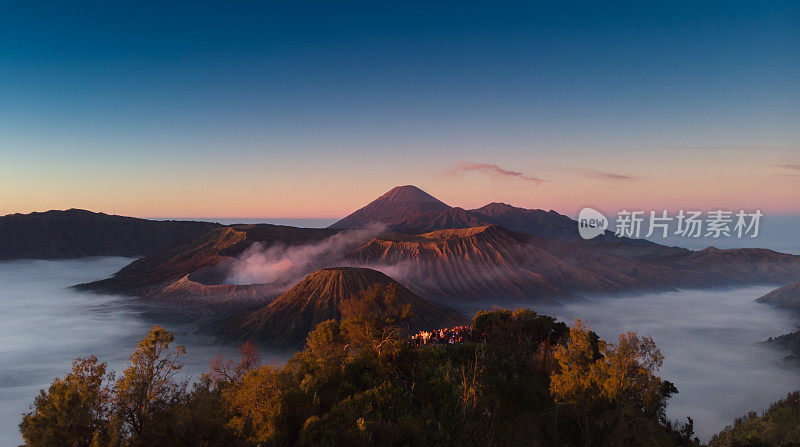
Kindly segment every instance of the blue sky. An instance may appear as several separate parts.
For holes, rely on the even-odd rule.
[[[231,2],[50,4],[0,1],[0,213],[76,207],[138,215],[333,217],[344,214],[396,184],[415,183],[454,205],[477,206],[488,200],[511,201],[524,206],[570,210],[586,202],[608,207],[639,205],[677,207],[685,200],[704,206],[763,206],[781,213],[799,212],[796,197],[776,202],[775,195],[798,191],[798,169],[780,167],[800,164],[800,6],[795,2],[718,2],[498,4],[462,2]],[[541,187],[475,172],[454,176],[446,173],[463,162],[490,164],[549,181]],[[622,182],[579,174],[591,170],[634,176],[634,188]],[[748,192],[740,189],[743,174],[753,186]]]

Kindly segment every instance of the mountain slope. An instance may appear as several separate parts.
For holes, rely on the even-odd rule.
[[[13,214],[0,217],[0,260],[21,259],[54,259],[75,258],[91,256],[114,256],[135,257],[151,254],[182,242],[207,230],[222,226],[214,223],[187,221],[160,221],[105,214],[76,209],[61,211],[54,210],[40,213],[20,214]]]
[[[490,225],[489,222],[462,208],[454,207],[443,211],[416,214],[408,216],[392,224],[390,228],[397,230],[415,232],[420,231],[427,232],[444,229],[459,229],[476,227]]]
[[[525,233],[556,240],[571,241],[579,240],[576,221],[554,211],[521,208],[502,203],[491,203],[483,207],[471,210],[448,206],[427,193],[411,185],[394,188],[371,203],[334,224],[329,228],[361,228],[377,222],[383,223],[390,229],[399,231],[426,232],[444,229],[455,229],[494,225],[498,225],[517,232]],[[607,237],[601,237],[602,241],[611,240]]]
[[[790,284],[779,288],[757,299],[756,301],[773,305],[781,308],[793,310],[800,310],[800,282],[794,284]]]
[[[546,211],[538,209],[526,209],[502,203],[493,202],[480,208],[470,210],[471,213],[492,224],[502,226],[513,231],[530,234],[554,240],[575,240],[579,238],[576,221],[566,216],[553,211]]]
[[[167,295],[177,295],[181,290],[181,284],[188,286],[194,291],[199,291],[199,286],[204,285],[180,280],[188,275],[190,280],[200,277],[200,273],[213,267],[219,266],[237,256],[253,244],[258,243],[266,247],[277,244],[288,246],[317,242],[338,233],[336,230],[318,229],[307,229],[267,224],[254,224],[215,228],[193,238],[189,241],[137,260],[122,269],[110,278],[76,286],[78,289],[139,295],[158,295],[168,291]],[[228,275],[218,271],[217,277],[222,280]],[[191,290],[185,290],[183,294],[188,294]],[[171,284],[177,280],[179,284]]]
[[[354,228],[363,228],[376,223],[386,224],[391,227],[400,222],[407,217],[412,215],[448,211],[450,207],[429,194],[412,185],[397,186],[362,208],[330,226],[329,228],[337,229]]]
[[[393,273],[400,282],[427,296],[448,299],[532,298],[551,300],[566,296],[576,290],[614,290],[628,286],[635,281],[613,272],[607,272],[607,277],[600,276],[591,271],[567,264],[552,252],[551,243],[544,239],[513,232],[498,226],[488,226],[463,229],[440,230],[416,236],[376,238],[350,254],[347,260],[355,265],[362,265]]]
[[[719,285],[734,284],[746,282],[757,283],[784,283],[797,281],[800,277],[800,256],[782,253],[767,249],[752,248],[734,249],[718,249],[713,246],[699,251],[691,251],[686,255],[673,260],[673,264],[681,268],[704,273],[708,279],[710,285]]]
[[[347,260],[350,264],[379,269],[388,273],[420,295],[452,300],[531,299],[540,301],[555,300],[567,295],[608,293],[626,290],[661,290],[679,287],[703,287],[728,284],[759,283],[797,277],[800,273],[800,257],[767,251],[727,250],[718,254],[664,248],[658,252],[648,250],[644,256],[641,250],[603,250],[603,246],[582,242],[559,242],[511,231],[499,226],[488,226],[463,229],[440,230],[416,236],[389,234],[376,238],[348,255]],[[619,253],[629,253],[634,256],[625,256]]]
[[[331,319],[341,319],[344,301],[362,298],[372,287],[396,287],[396,300],[401,304],[411,304],[412,316],[407,324],[412,331],[448,326],[461,322],[461,316],[451,309],[433,304],[419,297],[381,272],[363,268],[337,267],[319,270],[309,275],[266,307],[249,313],[236,321],[230,331],[235,337],[243,339],[252,339],[274,346],[290,346],[299,344],[318,323]]]

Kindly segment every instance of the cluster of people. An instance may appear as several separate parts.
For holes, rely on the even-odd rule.
[[[458,327],[447,328],[430,331],[422,331],[412,336],[412,340],[416,342],[417,345],[434,344],[451,344],[462,343],[465,341],[472,341],[473,337],[473,330],[471,326],[456,326]]]

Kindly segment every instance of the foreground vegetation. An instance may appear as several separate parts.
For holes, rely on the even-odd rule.
[[[789,355],[785,358],[788,360],[800,360],[800,331],[796,331],[775,337],[769,337],[766,342],[767,344],[774,345],[789,351]]]
[[[400,329],[410,309],[395,305],[391,295],[377,292],[349,304],[341,322],[325,321],[309,334],[305,348],[281,367],[262,365],[253,344],[244,345],[240,361],[215,359],[208,373],[192,385],[177,380],[184,348],[172,348],[173,334],[154,326],[133,350],[127,369],[116,380],[94,356],[75,360],[72,371],[41,392],[19,426],[27,446],[199,446],[416,445],[555,445],[596,446],[641,445],[652,446],[694,445],[691,420],[678,426],[665,418],[665,406],[676,387],[655,375],[663,359],[652,339],[627,332],[614,345],[606,343],[578,320],[573,327],[528,310],[480,312],[472,319],[472,338],[457,344],[419,345]]]
[[[733,425],[727,427],[721,432],[713,437],[709,443],[709,447],[750,447],[773,446],[800,446],[800,392],[797,391],[789,394],[786,398],[774,403],[760,416],[755,412],[751,412],[735,420]]]

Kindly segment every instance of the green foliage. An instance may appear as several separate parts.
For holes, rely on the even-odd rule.
[[[32,411],[24,415],[20,427],[21,433],[26,444],[30,446],[82,446],[99,445],[109,441],[113,436],[113,430],[108,420],[110,395],[106,382],[112,378],[106,374],[106,364],[98,361],[93,355],[87,358],[80,358],[73,361],[72,371],[62,379],[56,379],[46,392],[42,390],[35,400]]]
[[[787,359],[796,360],[800,359],[800,331],[796,331],[775,337],[769,337],[766,341],[767,344],[773,345],[787,350],[791,353],[787,357]]]
[[[749,447],[772,446],[800,446],[800,391],[796,391],[789,394],[783,399],[772,404],[769,409],[759,416],[755,412],[751,412],[735,420],[733,425],[727,427],[719,433],[713,436],[708,447]]]
[[[663,403],[675,389],[649,373],[660,360],[652,340],[626,337],[613,349],[587,330],[582,333],[584,371],[594,370],[608,380],[593,387],[597,394],[581,396],[590,412],[584,414],[552,388],[550,380],[570,371],[555,352],[569,352],[570,330],[565,324],[528,310],[480,312],[474,318],[470,335],[462,344],[419,345],[400,329],[410,310],[394,304],[391,292],[376,291],[348,304],[342,321],[325,321],[308,335],[306,347],[281,367],[261,365],[253,345],[244,346],[239,363],[216,358],[210,370],[189,392],[183,383],[175,381],[183,349],[169,350],[173,335],[157,326],[137,345],[128,368],[109,395],[103,414],[85,429],[76,432],[74,445],[89,445],[96,433],[118,433],[119,437],[108,436],[104,445],[251,446],[319,446],[426,445],[449,446],[498,445],[691,445],[691,424],[676,427],[663,419]],[[42,403],[23,422],[23,430],[48,425],[35,422],[60,415]],[[590,436],[581,426],[582,419],[596,421]],[[66,428],[53,424],[52,433],[60,434]],[[89,401],[104,402],[90,393]]]
[[[179,345],[173,353],[169,353],[169,347],[175,338],[172,333],[158,326],[153,326],[147,335],[140,340],[129,359],[129,365],[115,385],[114,402],[116,413],[126,430],[130,433],[136,445],[156,445],[160,435],[169,427],[177,406],[181,405],[185,394],[185,383],[176,383],[174,379],[183,366],[179,361],[186,349]]]

